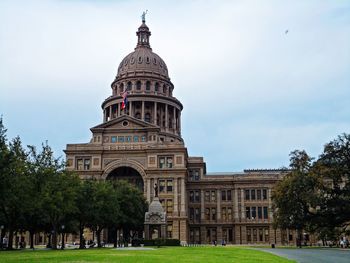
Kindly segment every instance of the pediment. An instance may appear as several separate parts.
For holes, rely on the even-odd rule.
[[[141,120],[127,115],[124,115],[117,118],[107,122],[101,124],[94,127],[90,129],[92,132],[99,132],[107,130],[119,131],[136,130],[159,130],[159,127],[155,125]]]

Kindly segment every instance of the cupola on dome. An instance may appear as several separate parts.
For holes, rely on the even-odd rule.
[[[138,42],[134,52],[130,53],[123,59],[119,65],[118,69],[117,78],[125,76],[134,75],[138,73],[149,74],[169,79],[167,66],[166,65],[162,58],[152,51],[149,40],[151,33],[149,29],[145,23],[145,19],[143,17],[142,24],[138,29],[136,33],[138,37]]]

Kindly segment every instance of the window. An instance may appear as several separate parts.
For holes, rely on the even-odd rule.
[[[159,168],[172,168],[173,162],[173,158],[171,157],[159,157]]]
[[[165,85],[163,85],[163,93],[165,94],[167,90]]]
[[[111,136],[111,141],[112,143],[116,143],[117,141],[117,136]]]
[[[211,202],[216,202],[216,191],[211,191]]]
[[[212,220],[216,220],[216,210],[217,209],[213,208],[211,210],[211,218]]]
[[[194,208],[190,208],[189,211],[189,217],[190,221],[193,221],[194,219]]]
[[[167,238],[170,238],[171,240],[172,236],[172,224],[168,224],[167,227]]]
[[[227,208],[227,216],[228,220],[232,220],[232,208]]]
[[[124,142],[124,136],[118,136],[118,142]]]
[[[265,189],[263,189],[263,200],[266,200],[267,198],[267,190]]]
[[[141,89],[141,81],[137,81],[136,86],[136,88],[139,92]]]
[[[126,137],[126,142],[131,142],[131,136],[126,136],[125,139]]]
[[[232,199],[231,190],[228,190],[227,193],[227,201],[231,201]]]
[[[259,188],[257,191],[257,200],[261,200],[261,191]]]
[[[119,91],[121,94],[124,90],[124,86],[122,83],[119,87]]]
[[[84,170],[89,170],[90,168],[90,164],[91,160],[89,159],[84,159]]]
[[[83,159],[77,159],[77,170],[83,170]]]
[[[129,81],[127,84],[127,89],[128,91],[132,90],[132,83]]]
[[[166,210],[167,214],[172,214],[173,210],[173,203],[172,199],[168,199],[167,201],[167,205]]]
[[[139,136],[134,136],[133,139],[134,142],[138,142],[139,140]]]
[[[226,219],[226,209],[224,206],[222,209],[222,217],[223,221],[226,221],[227,217]]]
[[[245,200],[250,200],[250,190],[248,189],[246,190],[245,191]]]
[[[253,220],[256,219],[256,207],[252,207],[251,210],[252,218]]]
[[[146,84],[146,91],[150,91],[150,85],[151,87],[150,81],[147,81]]]
[[[263,229],[259,229],[259,241],[262,242],[263,240]]]
[[[158,92],[159,88],[159,83],[157,81],[155,84],[155,92]]]
[[[165,180],[159,180],[159,193],[165,193]]]
[[[226,192],[227,191],[223,190],[221,192],[221,199],[222,201],[226,201]]]
[[[200,221],[200,209],[199,208],[195,208],[195,221],[198,222]]]
[[[258,218],[261,219],[262,219],[262,207],[258,207]]]
[[[194,191],[190,191],[190,193],[189,198],[190,202],[194,202]]]
[[[189,170],[189,180],[192,181],[198,181],[200,178],[199,174],[199,170]]]
[[[150,123],[151,121],[151,117],[150,113],[146,113],[145,116],[145,121]]]
[[[210,191],[205,191],[205,202],[210,202]]]
[[[142,136],[141,139],[142,142],[146,142],[146,136]]]
[[[251,242],[251,229],[247,229],[247,242]]]
[[[197,189],[197,191],[195,191],[195,195],[194,200],[196,202],[200,202],[200,193]]]
[[[255,200],[255,196],[256,198],[255,193],[255,189],[252,189],[251,192],[251,200]]]
[[[210,220],[210,210],[211,209],[207,208],[205,210],[205,218],[206,220]]]
[[[267,207],[263,207],[263,211],[264,219],[268,219],[268,211]]]
[[[168,193],[173,191],[173,181],[171,180],[167,180],[167,191]]]
[[[249,219],[251,218],[250,213],[250,207],[246,207],[246,218]]]

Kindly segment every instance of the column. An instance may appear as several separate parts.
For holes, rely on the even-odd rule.
[[[178,216],[178,178],[174,178],[174,195],[173,199],[174,201],[173,200],[174,203],[173,216]]]
[[[181,112],[179,109],[178,114],[178,132],[180,136],[181,134]]]
[[[141,117],[141,120],[144,121],[144,115],[145,103],[146,102],[142,101]]]
[[[165,104],[165,130],[167,131],[169,126],[168,123],[168,106],[169,105]]]
[[[120,103],[118,103],[117,106],[118,118],[120,115]]]
[[[241,189],[241,218],[244,219],[245,219],[245,212],[244,197],[244,189]]]
[[[234,216],[235,222],[236,222],[240,221],[237,219],[239,219],[238,204],[238,191],[240,190],[236,189],[233,189],[234,193],[233,195],[234,197],[234,208],[233,206]]]
[[[129,101],[129,116],[132,116],[132,101]]]
[[[173,107],[173,129],[175,133],[176,131],[176,109],[177,108]]]
[[[268,191],[268,222],[272,222],[273,220],[273,212],[272,208],[271,193],[271,188],[269,188]]]
[[[204,190],[201,190],[201,220],[202,222],[205,218],[205,212],[204,197]]]
[[[106,110],[104,110],[103,113],[103,122],[106,122]]]
[[[157,102],[154,102],[154,124],[157,125]]]
[[[181,211],[180,216],[185,216],[186,214],[185,199],[185,183],[184,178],[179,179],[181,180]]]
[[[217,222],[220,222],[221,220],[221,201],[220,190],[217,190]]]

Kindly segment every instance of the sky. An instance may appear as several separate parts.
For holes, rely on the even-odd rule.
[[[153,51],[162,57],[168,67],[171,80],[175,87],[174,94],[184,105],[182,113],[182,135],[190,156],[203,156],[209,172],[228,172],[246,169],[272,169],[288,166],[290,152],[296,149],[305,150],[313,157],[317,157],[322,151],[324,144],[350,131],[350,1],[233,1],[148,1],[76,0],[26,1],[0,0],[0,111],[10,139],[19,135],[25,145],[39,146],[47,140],[58,156],[64,157],[63,151],[67,143],[87,143],[91,137],[90,128],[102,122],[101,102],[112,93],[110,86],[116,75],[119,63],[128,54],[133,51],[137,41],[135,33],[140,25],[142,11],[147,10],[146,22],[152,33],[150,41]]]

